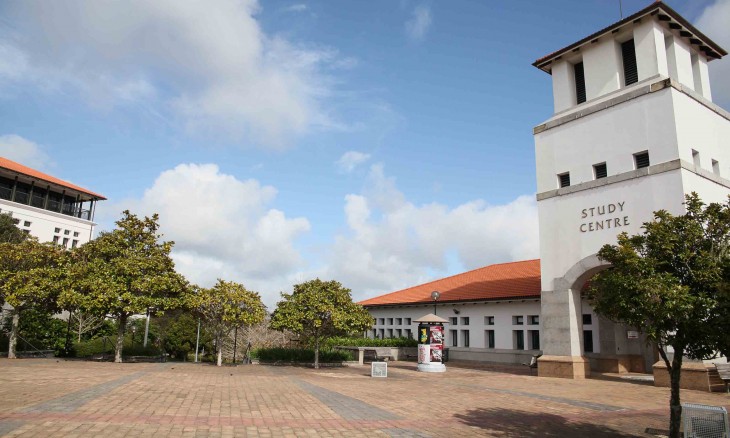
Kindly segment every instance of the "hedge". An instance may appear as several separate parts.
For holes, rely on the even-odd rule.
[[[251,351],[251,357],[260,361],[273,362],[300,362],[309,363],[314,362],[314,349],[280,348],[259,348]],[[352,353],[345,351],[320,350],[319,355],[319,361],[324,363],[331,362],[353,361]]]
[[[323,345],[323,348],[331,349],[337,346],[375,347],[417,347],[417,340],[405,337],[396,338],[376,339],[360,337],[334,337],[326,340]]]

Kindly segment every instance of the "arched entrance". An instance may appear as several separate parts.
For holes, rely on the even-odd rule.
[[[540,361],[540,375],[579,378],[589,377],[591,371],[620,373],[625,372],[646,372],[654,361],[652,349],[647,347],[643,336],[634,337],[634,331],[623,325],[614,323],[595,314],[587,301],[582,298],[581,293],[587,282],[597,273],[610,267],[608,263],[602,261],[594,254],[583,259],[571,267],[563,277],[555,279],[553,291],[543,291],[541,305],[544,336],[544,355]]]

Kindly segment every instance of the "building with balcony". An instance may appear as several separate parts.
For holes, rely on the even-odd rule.
[[[12,214],[18,227],[42,241],[50,241],[68,248],[75,247],[91,240],[95,223],[93,222],[95,209],[98,202],[107,198],[99,194],[0,156],[0,212]]]

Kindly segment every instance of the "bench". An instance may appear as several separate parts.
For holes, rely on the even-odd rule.
[[[720,364],[715,364],[718,375],[725,385],[727,392],[730,392],[730,363]]]
[[[387,361],[393,358],[391,350],[391,347],[372,347],[370,348],[366,347],[365,352],[374,352],[374,361]]]
[[[538,359],[543,355],[541,354],[536,354],[531,357],[531,359],[529,363],[524,363],[522,364],[529,367],[531,371],[534,370],[532,369],[537,370],[538,366]]]

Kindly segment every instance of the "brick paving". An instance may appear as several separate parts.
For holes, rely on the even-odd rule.
[[[451,365],[445,374],[416,373],[414,363],[391,362],[387,379],[370,379],[368,366],[315,370],[302,368],[255,365],[217,368],[209,365],[181,364],[120,364],[40,359],[0,360],[0,436],[42,437],[221,437],[424,437],[481,436],[526,437],[644,437],[646,428],[667,429],[669,390],[631,381],[600,379],[578,381],[530,376],[525,369],[506,366],[482,366],[475,369]],[[683,391],[683,401],[730,407],[730,395]]]

